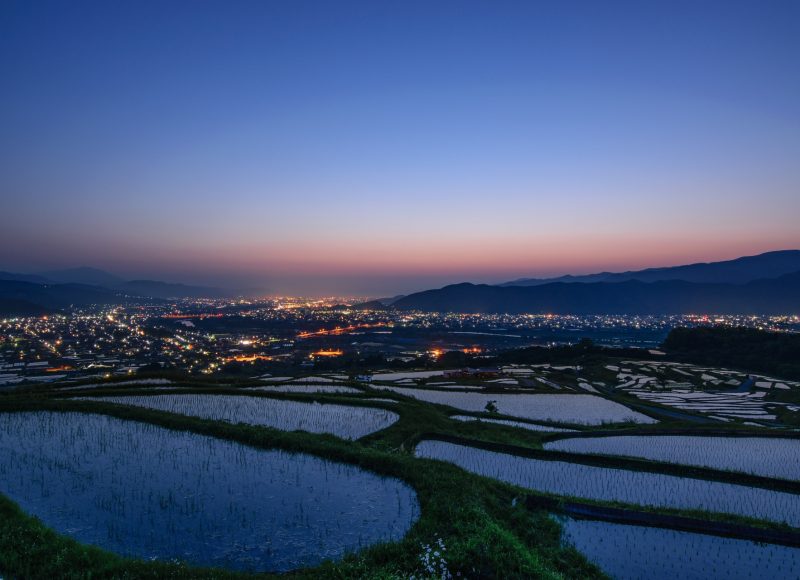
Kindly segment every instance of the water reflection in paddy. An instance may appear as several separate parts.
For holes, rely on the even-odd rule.
[[[402,538],[420,512],[414,491],[399,480],[382,477],[358,468],[303,454],[257,449],[214,438],[100,415],[73,413],[27,412],[0,414],[0,491],[56,531],[114,552],[147,559],[182,559],[194,564],[249,570],[282,571],[316,563],[377,542]]]
[[[91,397],[75,397],[79,399],[142,407],[218,421],[264,426],[287,431],[301,430],[313,433],[328,433],[347,439],[357,439],[388,427],[399,419],[399,415],[384,409],[346,405],[312,403],[239,395],[173,394],[159,395],[142,395]]]
[[[800,549],[770,544],[761,544],[750,541],[673,530],[567,518],[561,519],[565,542],[571,544],[612,578],[621,580],[647,578],[651,580],[670,580],[678,578],[689,580],[705,580],[711,578],[739,579],[772,578],[800,578]]]
[[[659,461],[749,473],[769,477],[800,480],[800,439],[767,438],[763,437],[730,437],[667,435],[643,436],[625,436],[591,437],[565,439],[547,443],[544,447],[548,449],[578,453],[630,456]]]
[[[417,444],[416,456],[451,462],[468,471],[541,492],[600,501],[612,501],[649,506],[682,509],[703,510],[731,514],[789,524],[794,527],[800,527],[800,495],[727,483],[652,473],[522,457],[434,440],[426,440]]]

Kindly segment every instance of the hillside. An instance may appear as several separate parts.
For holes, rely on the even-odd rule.
[[[147,299],[140,297],[125,296],[111,290],[97,286],[93,286],[78,284],[38,284],[27,282],[2,280],[0,284],[0,315],[8,316],[23,315],[38,315],[57,310],[62,310],[74,307],[84,307],[92,305],[101,305],[131,303],[141,303]]]
[[[189,285],[178,283],[171,283],[155,280],[135,280],[127,281],[113,274],[95,268],[81,267],[34,274],[25,274],[0,271],[0,281],[26,282],[41,285],[73,285],[103,289],[116,294],[164,299],[173,298],[230,298],[242,295],[262,294],[264,290],[233,290],[214,287]]]
[[[100,269],[85,266],[83,267],[72,268],[42,272],[39,276],[52,283],[71,284],[78,284],[104,287],[109,288],[113,287],[124,282],[122,278]]]
[[[779,278],[758,280],[744,284],[708,284],[679,281],[667,281],[648,283],[638,281],[585,283],[552,283],[535,286],[499,286],[459,284],[413,294],[397,301],[392,307],[402,310],[441,311],[483,313],[624,314],[748,313],[757,314],[780,314],[800,312],[800,271]]]
[[[774,278],[787,274],[800,271],[800,250],[784,250],[764,253],[759,255],[742,257],[732,260],[707,263],[700,263],[671,267],[662,267],[618,273],[605,272],[586,275],[569,275],[556,278],[542,279],[521,279],[504,283],[499,286],[534,286],[557,282],[579,283],[606,282],[622,282],[632,280],[651,282],[671,280],[679,280],[698,283],[724,283],[741,284],[765,278]]]
[[[213,287],[196,286],[158,281],[150,280],[133,280],[114,286],[114,289],[130,294],[166,299],[173,298],[228,298],[236,295],[235,291],[229,291]]]

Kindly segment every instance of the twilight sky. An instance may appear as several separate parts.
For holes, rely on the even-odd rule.
[[[201,1],[53,2],[4,0],[0,12],[0,269],[25,272],[88,264],[125,276],[232,285],[263,285],[277,292],[394,294],[460,281],[501,281],[526,276],[627,269],[720,259],[800,246],[800,1],[465,1]]]

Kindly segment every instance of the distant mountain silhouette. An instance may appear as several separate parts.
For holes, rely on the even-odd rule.
[[[773,278],[790,273],[800,271],[800,250],[784,250],[764,253],[759,255],[743,257],[732,260],[707,263],[699,263],[681,266],[652,268],[643,270],[618,273],[605,272],[586,275],[568,275],[555,278],[535,279],[521,279],[504,283],[499,286],[534,286],[556,282],[577,282],[581,283],[602,282],[622,282],[630,280],[638,280],[644,282],[654,282],[668,280],[680,280],[701,283],[728,283],[741,284],[764,278]]]
[[[81,267],[45,272],[38,274],[25,274],[6,272],[0,272],[0,281],[14,281],[48,285],[71,284],[103,288],[115,294],[122,294],[155,298],[227,298],[265,294],[264,290],[228,290],[214,287],[198,286],[152,280],[137,280],[127,281],[115,275],[99,269],[87,267]]]
[[[648,283],[635,280],[613,283],[606,282],[568,283],[559,282],[532,286],[501,286],[458,284],[410,295],[394,303],[393,308],[401,310],[443,311],[475,313],[625,314],[675,314],[704,313],[789,314],[800,313],[800,271],[776,278],[755,280],[744,284],[721,284],[699,283],[673,280]]]
[[[1,271],[0,272],[0,281],[14,281],[27,282],[41,284],[53,283],[53,281],[42,276],[31,274],[23,274]]]
[[[63,310],[75,307],[85,307],[93,305],[106,305],[144,302],[144,298],[140,296],[125,296],[117,292],[102,287],[78,284],[37,284],[28,282],[3,280],[0,284],[0,315],[22,315],[26,308],[31,314],[36,315],[58,310]]]
[[[124,283],[124,279],[100,269],[88,267],[73,268],[43,272],[39,275],[49,281],[65,284],[78,284],[107,287],[111,288],[119,284]]]
[[[135,280],[116,285],[114,288],[127,293],[158,298],[225,298],[237,295],[236,291],[230,291],[213,287],[195,286],[158,281],[148,280]]]
[[[401,294],[392,297],[388,297],[378,298],[373,301],[379,302],[385,306],[389,306],[400,299],[405,297],[406,295]]]

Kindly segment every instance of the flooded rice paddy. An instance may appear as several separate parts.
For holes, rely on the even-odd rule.
[[[122,381],[102,382],[73,386],[59,387],[62,391],[103,388],[134,387],[161,386],[170,385],[174,384],[170,380],[161,378],[156,378],[152,379],[138,379]]]
[[[800,480],[800,439],[790,439],[755,437],[732,437],[659,435],[655,436],[618,436],[564,439],[544,444],[545,449],[579,453],[627,456],[672,463],[748,473],[768,477]]]
[[[790,547],[667,529],[566,518],[559,518],[562,524],[564,542],[572,545],[613,579],[630,580],[645,578],[652,580],[705,580],[711,578],[751,580],[761,578],[780,579],[800,578],[800,549]]]
[[[381,477],[356,467],[325,460],[310,455],[258,449],[209,437],[101,415],[78,413],[28,412],[0,414],[0,491],[55,530],[84,543],[98,546],[117,553],[145,559],[180,559],[196,565],[216,566],[241,570],[284,571],[342,557],[346,553],[378,542],[401,539],[418,516],[419,508],[414,490],[399,480]]]
[[[259,387],[251,387],[246,390],[254,391],[287,393],[329,394],[354,394],[363,393],[363,391],[349,386],[330,384],[284,384],[280,385]]]
[[[527,458],[434,440],[425,440],[417,445],[416,456],[447,461],[473,473],[494,478],[511,484],[541,492],[592,500],[621,502],[629,504],[667,508],[703,510],[761,519],[800,527],[800,496],[788,493],[727,483],[658,474],[584,465],[560,461],[551,461]]]
[[[446,405],[468,412],[482,412],[490,402],[496,405],[498,413],[525,419],[589,425],[628,421],[645,424],[658,422],[655,419],[632,410],[620,404],[594,395],[528,394],[491,394],[467,392],[449,392],[401,387],[372,385],[377,389],[383,389],[431,403]]]
[[[800,388],[800,382],[784,381],[760,375],[752,375],[728,369],[696,366],[684,363],[661,361],[622,361],[621,365],[606,365],[605,369],[616,374],[616,388],[645,401],[705,415],[716,420],[727,421],[775,421],[780,410],[796,413],[800,407],[774,399],[774,393]]]
[[[301,430],[313,433],[328,433],[347,439],[357,439],[390,426],[399,419],[399,415],[390,411],[375,408],[328,404],[308,403],[242,395],[170,394],[163,395],[86,397],[80,399],[141,407],[207,419],[269,427],[289,431]]]
[[[425,379],[438,376],[443,376],[447,372],[453,372],[451,371],[435,370],[437,371],[416,371],[396,372],[380,373],[372,375],[372,380],[379,381],[394,381],[410,379],[412,380]]]

